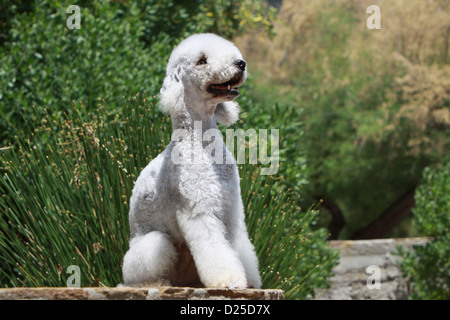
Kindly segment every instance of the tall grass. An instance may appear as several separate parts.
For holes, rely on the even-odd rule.
[[[129,232],[128,220],[129,200],[134,182],[147,163],[163,150],[171,138],[171,121],[155,107],[156,99],[141,93],[126,102],[121,109],[109,111],[100,99],[96,112],[87,113],[80,102],[62,119],[55,120],[45,113],[41,115],[41,125],[35,128],[29,128],[29,138],[16,137],[16,143],[2,148],[0,156],[0,225],[0,252],[1,258],[0,285],[4,287],[33,286],[65,286],[68,278],[67,268],[72,265],[79,265],[81,273],[81,286],[115,286],[122,281],[121,265],[124,254],[128,248]],[[264,287],[283,288],[290,298],[304,298],[313,293],[314,288],[326,286],[325,277],[329,275],[335,256],[327,247],[324,232],[311,232],[310,226],[317,214],[313,209],[303,212],[297,207],[289,192],[278,188],[275,195],[271,186],[273,178],[259,175],[258,168],[253,165],[242,165],[240,169],[242,191],[249,230],[259,256]]]
[[[64,121],[51,120],[48,115],[43,114],[42,125],[30,132],[31,139],[24,140],[19,136],[15,145],[7,147],[1,156],[2,176],[0,186],[2,197],[0,202],[1,212],[1,254],[3,258],[1,276],[3,286],[64,286],[66,279],[65,270],[70,265],[79,265],[82,271],[81,286],[96,285],[114,286],[121,281],[120,263],[128,244],[128,203],[134,179],[149,160],[162,150],[164,143],[170,139],[170,125],[153,106],[153,102],[137,96],[120,112],[105,113],[100,100],[97,113],[87,114],[80,103]]]

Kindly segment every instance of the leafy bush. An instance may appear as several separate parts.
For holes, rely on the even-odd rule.
[[[265,5],[265,1],[255,0],[232,1],[222,0],[166,1],[152,0],[139,3],[140,9],[143,15],[142,20],[145,26],[142,38],[147,45],[152,45],[162,37],[168,36],[171,40],[176,40],[198,32],[209,32],[216,33],[226,38],[231,38],[244,33],[248,33],[252,28],[260,27],[264,29],[268,34],[272,34],[273,22],[275,15],[275,9]]]
[[[45,108],[51,117],[59,117],[65,112],[69,112],[72,101],[83,101],[83,105],[89,110],[95,110],[99,96],[103,98],[109,108],[117,107],[124,96],[128,97],[142,89],[158,92],[164,70],[165,61],[170,53],[171,47],[164,44],[164,40],[148,49],[144,49],[144,44],[138,40],[144,28],[139,16],[140,12],[135,5],[127,6],[107,1],[98,1],[88,8],[81,7],[81,28],[70,30],[66,27],[66,21],[71,14],[65,13],[69,4],[53,4],[49,1],[39,4],[32,13],[18,15],[12,20],[9,32],[9,40],[4,48],[0,48],[0,114],[1,118],[0,129],[2,139],[11,138],[16,127],[20,132],[23,125],[22,117],[28,120],[37,120],[32,105],[39,113]]]
[[[149,92],[158,92],[165,72],[165,66],[172,49],[181,39],[193,33],[204,32],[217,32],[223,36],[230,37],[253,25],[264,25],[267,30],[272,27],[273,11],[264,8],[262,1],[248,0],[236,4],[225,1],[169,1],[119,2],[98,0],[94,1],[41,1],[32,5],[20,1],[14,5],[2,1],[2,15],[7,19],[0,26],[0,69],[0,139],[12,140],[15,130],[21,131],[22,119],[37,120],[31,107],[35,106],[38,112],[45,108],[51,117],[59,117],[64,112],[69,112],[72,101],[81,101],[88,110],[95,110],[97,97],[102,97],[109,108],[119,107],[122,97],[129,97],[143,88]],[[66,21],[73,13],[66,13],[68,6],[77,4],[81,7],[81,28],[69,30],[66,26]]]
[[[414,217],[414,225],[422,234],[432,237],[426,245],[422,246],[416,246],[413,251],[405,251],[400,249],[400,253],[403,257],[401,264],[403,275],[410,279],[412,291],[410,295],[410,299],[441,299],[448,300],[450,297],[450,233],[449,229],[450,223],[450,157],[448,157],[438,170],[430,168],[426,168],[423,173],[423,179],[421,184],[416,191],[415,198],[416,203],[413,211]]]
[[[126,106],[108,113],[103,101],[98,101],[97,112],[86,112],[83,105],[78,105],[64,121],[49,118],[45,113],[42,118],[42,124],[30,133],[31,139],[15,138],[21,142],[3,149],[1,154],[0,205],[1,218],[0,253],[3,258],[0,275],[1,286],[65,286],[67,277],[66,270],[71,265],[78,265],[82,271],[81,286],[114,286],[121,282],[121,261],[128,247],[129,234],[128,217],[128,202],[135,179],[146,164],[160,152],[170,140],[170,120],[153,107],[156,99],[139,94],[127,102]],[[259,255],[264,286],[283,288],[289,298],[303,298],[314,294],[313,289],[326,286],[326,279],[334,265],[336,254],[329,250],[324,231],[311,232],[317,213],[313,210],[301,211],[296,204],[295,198],[289,191],[279,189],[278,194],[272,194],[272,177],[259,175],[255,165],[242,165],[240,169],[242,191],[249,229]]]

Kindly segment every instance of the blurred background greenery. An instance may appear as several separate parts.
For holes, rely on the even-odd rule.
[[[282,287],[290,298],[312,297],[317,289],[327,287],[326,280],[337,260],[336,252],[329,248],[327,239],[362,239],[388,237],[434,236],[427,253],[405,256],[405,274],[422,275],[417,284],[436,273],[437,283],[418,286],[414,298],[449,297],[448,245],[449,225],[448,199],[450,180],[432,172],[448,172],[450,133],[450,4],[447,0],[375,1],[318,0],[312,1],[277,0],[131,1],[0,1],[0,220],[1,286],[65,286],[67,266],[74,264],[85,270],[82,286],[114,286],[121,282],[120,264],[128,245],[128,202],[133,184],[141,169],[170,142],[171,122],[156,106],[167,60],[173,47],[190,33],[213,32],[235,41],[248,63],[250,76],[239,97],[242,118],[233,128],[280,129],[280,168],[276,176],[260,176],[255,165],[241,166],[241,184],[250,234],[256,244],[265,287]],[[366,27],[366,8],[373,3],[381,7],[381,30],[371,30]],[[70,30],[66,27],[68,5],[78,5],[81,10],[81,28]],[[427,268],[414,271],[415,259],[427,261]]]

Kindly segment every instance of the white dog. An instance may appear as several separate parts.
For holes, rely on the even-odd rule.
[[[240,192],[239,178],[236,164],[219,135],[214,135],[214,146],[219,143],[223,161],[207,161],[211,156],[211,150],[203,135],[217,129],[216,120],[228,126],[238,119],[239,107],[233,100],[239,95],[238,88],[247,78],[246,63],[234,44],[214,34],[197,34],[187,38],[174,49],[168,63],[166,76],[161,92],[160,104],[163,110],[171,114],[174,132],[171,143],[141,173],[135,184],[130,202],[130,248],[123,260],[123,277],[125,286],[156,286],[160,285],[232,288],[261,287],[257,256],[249,239],[244,219],[244,210]],[[199,161],[190,161],[192,155]]]

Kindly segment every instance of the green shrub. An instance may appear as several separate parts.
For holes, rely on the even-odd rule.
[[[298,205],[298,193],[278,185],[277,176],[261,176],[255,165],[242,165],[240,171],[242,193],[249,233],[258,255],[264,288],[279,288],[284,290],[287,299],[303,299],[314,297],[317,289],[329,288],[327,278],[331,276],[331,270],[337,264],[338,252],[331,249],[326,241],[327,235],[326,230],[322,229],[315,231],[311,230],[318,220],[318,213],[313,207],[303,211]]]
[[[67,1],[57,2],[46,0],[30,4],[19,1],[15,4],[1,1],[1,16],[6,18],[0,25],[0,90],[0,140],[12,141],[15,132],[22,133],[23,119],[37,121],[32,106],[40,112],[45,108],[51,117],[59,117],[65,112],[69,112],[72,101],[81,102],[89,110],[95,110],[97,98],[101,96],[109,110],[118,107],[123,97],[130,97],[141,89],[157,93],[161,85],[167,60],[173,47],[183,38],[193,33],[206,32],[216,32],[223,36],[229,37],[247,30],[253,25],[263,24],[269,30],[274,15],[272,10],[265,9],[260,0],[248,0],[237,3],[224,1],[160,1],[118,2],[102,0],[90,1]],[[81,28],[69,30],[65,23],[72,14],[65,12],[70,5],[80,5]]]
[[[331,222],[330,228],[342,230],[332,235],[344,239],[359,237],[362,230],[373,223],[406,193],[417,185],[424,167],[439,162],[450,147],[449,127],[450,75],[449,59],[444,25],[448,24],[450,11],[444,1],[435,1],[426,4],[419,0],[409,1],[409,5],[396,1],[383,1],[382,31],[366,28],[368,1],[324,0],[284,0],[281,5],[273,39],[268,39],[263,34],[246,36],[241,42],[250,67],[259,69],[254,92],[259,101],[275,101],[295,105],[304,112],[286,118],[286,122],[298,120],[306,123],[297,138],[299,150],[305,150],[309,174],[309,183],[306,188],[311,195],[311,201],[322,198],[333,204],[334,212],[342,212],[338,228],[334,228],[337,214],[331,214],[323,205],[321,226]],[[390,230],[387,223],[379,227],[376,237],[404,236],[414,234],[407,217],[396,230]],[[417,45],[417,38],[423,38],[424,42]],[[265,40],[258,42],[258,36]],[[308,197],[303,190],[302,195]]]
[[[162,115],[154,106],[155,100],[140,94],[131,99],[120,109],[108,113],[103,101],[98,101],[97,112],[86,112],[83,105],[74,106],[72,114],[63,120],[50,119],[47,114],[43,115],[40,126],[30,132],[29,138],[16,137],[18,143],[3,149],[0,158],[1,167],[0,192],[0,253],[2,257],[0,276],[0,286],[65,286],[67,278],[66,270],[71,265],[78,265],[81,270],[81,286],[114,286],[121,282],[121,261],[128,247],[129,234],[128,217],[128,203],[134,182],[141,171],[153,157],[159,154],[170,140],[171,132],[170,119]],[[259,175],[256,165],[241,165],[242,191],[250,234],[255,244],[260,261],[264,287],[284,288],[289,298],[304,298],[312,294],[315,288],[327,286],[326,277],[330,275],[336,256],[328,247],[324,231],[311,232],[317,213],[313,210],[301,211],[296,204],[295,194],[280,188],[277,194],[272,194],[273,177]]]
[[[259,27],[263,28],[265,32],[272,34],[273,22],[275,18],[275,9],[265,5],[265,1],[257,0],[230,1],[226,0],[195,0],[169,1],[152,0],[139,3],[139,7],[142,14],[142,20],[144,24],[144,31],[141,39],[149,46],[152,45],[162,37],[168,36],[171,40],[176,40],[171,44],[175,44],[178,39],[183,38],[191,34],[201,32],[210,32],[218,34],[226,38],[232,38],[239,35],[250,32],[252,28]]]
[[[404,276],[410,279],[412,291],[410,295],[410,299],[450,299],[450,233],[449,229],[450,223],[450,157],[442,163],[438,171],[431,168],[426,168],[423,173],[423,179],[415,194],[415,198],[416,204],[413,210],[415,227],[423,235],[432,237],[430,241],[424,246],[416,246],[410,253],[400,249],[400,253],[403,257],[401,265]]]
[[[308,184],[309,171],[306,160],[304,133],[304,114],[303,109],[299,108],[293,103],[277,102],[276,98],[283,99],[283,96],[272,96],[273,100],[257,91],[264,89],[267,91],[271,88],[262,88],[255,86],[255,79],[263,75],[251,73],[245,85],[239,90],[242,92],[239,101],[241,108],[240,118],[238,126],[244,130],[253,129],[257,131],[261,129],[266,129],[270,138],[270,129],[279,129],[279,169],[276,175],[272,177],[274,180],[274,187],[281,186],[290,188],[300,196],[304,192],[303,187]]]
[[[90,7],[81,7],[81,28],[70,30],[66,27],[66,21],[71,14],[65,13],[69,4],[45,2],[36,7],[34,12],[18,15],[12,20],[9,32],[9,40],[4,48],[0,48],[0,115],[2,120],[0,124],[1,139],[11,139],[16,128],[21,133],[23,126],[23,119],[37,121],[32,105],[39,113],[45,108],[51,117],[59,117],[65,112],[69,112],[72,101],[83,101],[84,108],[95,110],[98,98],[102,97],[109,108],[117,107],[123,99],[142,89],[158,92],[164,72],[165,61],[170,53],[171,48],[164,44],[164,39],[147,50],[139,40],[144,28],[139,16],[140,12],[135,5],[126,6],[108,1],[97,1]]]

